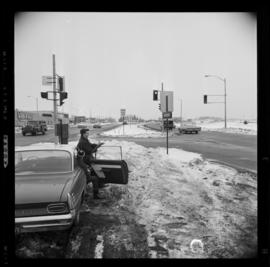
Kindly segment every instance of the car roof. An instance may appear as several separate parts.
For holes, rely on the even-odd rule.
[[[75,147],[74,143],[73,145],[69,144],[63,144],[45,143],[36,143],[38,144],[33,144],[25,146],[16,146],[15,148],[15,152],[18,151],[22,151],[45,150],[56,150],[61,151],[63,150],[71,153],[71,155],[74,151]]]

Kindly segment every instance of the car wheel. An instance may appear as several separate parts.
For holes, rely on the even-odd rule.
[[[32,132],[32,136],[33,134],[35,137],[36,133],[37,132]]]
[[[23,132],[22,135],[25,136],[25,132]]]

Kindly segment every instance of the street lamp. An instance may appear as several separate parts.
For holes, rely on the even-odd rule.
[[[36,105],[37,115],[38,117],[38,97],[28,96],[26,97],[31,97],[36,99]]]
[[[224,78],[222,78],[216,75],[203,75],[207,78],[208,77],[215,77],[222,81],[223,81],[224,85],[224,108],[225,124],[225,128],[227,128],[227,124],[226,113],[226,79]]]

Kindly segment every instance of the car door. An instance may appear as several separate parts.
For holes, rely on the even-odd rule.
[[[127,163],[123,160],[119,160],[99,159],[93,159],[91,165],[98,177],[103,180],[104,183],[126,184],[128,183],[128,174],[129,172]]]

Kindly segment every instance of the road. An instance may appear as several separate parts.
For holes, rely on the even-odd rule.
[[[175,134],[169,137],[169,148],[177,148],[192,152],[201,154],[203,158],[221,163],[235,168],[239,170],[245,170],[257,173],[257,136],[251,135],[245,135],[208,131],[203,131],[198,134],[187,134],[179,135]],[[19,133],[15,135],[15,146],[21,146],[28,145],[33,143],[42,142],[54,142],[54,131],[49,129],[45,135],[31,136],[23,136]],[[143,138],[121,137],[117,137],[115,138],[133,142],[146,147],[166,147],[166,138]],[[104,140],[113,138],[102,136],[98,136],[105,130],[109,130],[118,126],[115,124],[103,126],[101,129],[96,129],[90,128],[90,137],[95,135],[95,138]],[[69,141],[78,141],[80,128],[75,127],[69,127]]]

